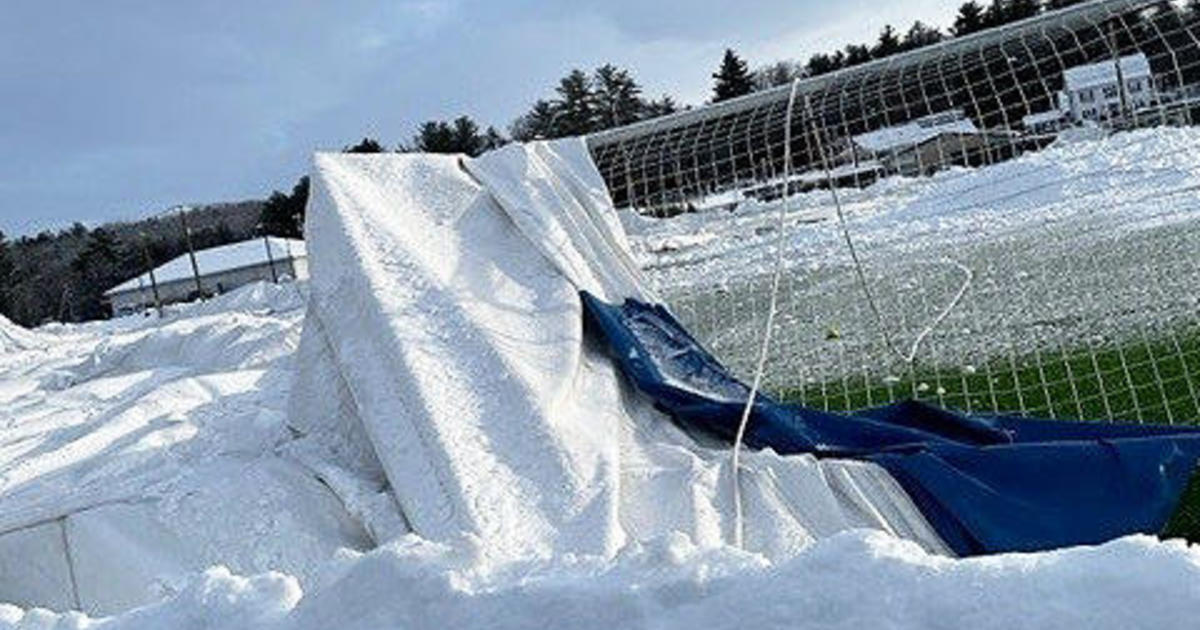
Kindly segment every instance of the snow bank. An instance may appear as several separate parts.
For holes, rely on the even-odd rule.
[[[69,628],[117,630],[233,630],[274,625],[281,620],[300,598],[301,590],[295,579],[278,573],[265,574],[249,578],[237,577],[224,567],[215,567],[194,578],[182,591],[159,603],[110,618],[93,619],[79,613],[56,614],[45,609],[24,610],[10,605],[0,605],[0,630],[48,630]]]
[[[469,542],[442,546],[409,535],[367,554],[342,557],[339,577],[319,590],[301,595],[297,582],[276,573],[240,579],[221,567],[208,571],[162,603],[104,620],[0,607],[0,628],[48,628],[69,627],[119,629],[272,627],[281,630],[377,630],[381,628],[528,628],[532,627],[689,629],[696,628],[819,628],[827,630],[870,628],[1084,628],[1121,630],[1129,628],[1182,629],[1194,627],[1200,598],[1200,548],[1135,536],[1097,547],[956,561],[924,552],[917,545],[876,532],[853,530],[819,541],[798,556],[778,563],[727,547],[701,548],[679,534],[628,546],[618,557],[569,556],[482,568],[480,550]]]
[[[108,615],[156,601],[177,591],[197,572],[218,563],[247,574],[281,569],[305,584],[316,584],[329,557],[342,547],[368,549],[374,542],[315,471],[287,451],[299,448],[284,411],[302,319],[301,300],[264,287],[247,287],[242,293],[171,313],[167,319],[142,318],[39,330],[40,349],[19,362],[0,362],[0,557],[0,602]]]
[[[37,334],[14,323],[0,314],[0,355],[36,348],[42,344]]]
[[[439,627],[488,628],[568,627],[577,628],[820,628],[824,629],[895,628],[1192,628],[1200,605],[1200,549],[1136,536],[1095,548],[1080,548],[1050,553],[955,560],[923,552],[919,546],[878,532],[854,531],[821,540],[796,557],[778,563],[729,548],[701,548],[679,535],[630,546],[615,559],[575,556],[481,572],[470,553],[411,539],[398,541],[360,558],[336,584],[303,599],[285,626],[293,629],[340,628],[428,627],[433,619]]]

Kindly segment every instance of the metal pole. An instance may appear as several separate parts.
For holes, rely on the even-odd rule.
[[[163,316],[162,304],[155,276],[153,263],[149,254],[147,243],[148,238],[145,232],[140,232],[143,257],[147,267],[152,289],[156,311],[159,318]]]
[[[1109,22],[1108,41],[1114,65],[1118,91],[1120,114],[1120,122],[1124,123],[1124,120],[1130,113],[1125,86],[1120,54],[1119,50],[1117,46],[1115,33],[1116,29],[1116,22]]]
[[[185,240],[189,255],[197,294],[199,299],[203,300],[204,295],[197,263],[191,237],[191,230],[187,223],[186,214],[186,208],[182,206],[178,209],[185,236]]]
[[[273,257],[269,240],[269,237],[266,232],[263,232],[263,239],[273,283],[278,284],[278,278],[274,263]]]

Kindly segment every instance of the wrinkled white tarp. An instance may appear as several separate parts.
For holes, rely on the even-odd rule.
[[[477,536],[486,552],[498,558],[571,552],[610,554],[628,543],[682,530],[701,544],[730,540],[731,516],[728,450],[701,447],[629,390],[606,358],[584,338],[579,290],[584,289],[614,302],[627,296],[654,299],[631,256],[611,202],[581,139],[508,147],[473,161],[451,156],[321,154],[316,157],[306,230],[312,273],[310,303],[290,410],[293,426],[342,447],[343,466],[385,475],[411,528],[431,541]],[[856,527],[879,527],[944,552],[935,534],[889,475],[874,465],[759,453],[746,458],[742,475],[747,547],[775,557],[793,554],[815,538]]]

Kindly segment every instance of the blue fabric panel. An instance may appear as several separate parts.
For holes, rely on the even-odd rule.
[[[772,449],[782,454],[809,453],[823,457],[851,457],[876,462],[889,470],[949,546],[961,555],[1037,550],[1096,543],[1132,533],[1156,533],[1166,524],[1200,456],[1200,429],[1122,424],[1046,421],[1007,416],[968,416],[910,400],[853,414],[836,414],[779,403],[764,395],[756,400],[746,434],[747,447]],[[664,307],[629,300],[621,305],[610,305],[583,293],[587,325],[604,339],[613,357],[629,380],[661,410],[683,425],[731,441],[750,391],[695,341]]]

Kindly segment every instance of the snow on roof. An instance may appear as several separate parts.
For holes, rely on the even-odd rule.
[[[916,119],[910,122],[877,130],[854,136],[853,142],[866,150],[879,152],[918,145],[941,135],[955,133],[976,134],[980,131],[968,117],[960,110],[952,110]]]
[[[231,270],[268,263],[267,246],[260,237],[240,242],[196,251],[195,258],[201,277]],[[193,272],[189,255],[184,254],[154,269],[155,279],[159,284],[193,277]],[[279,261],[306,256],[305,244],[303,240],[269,237],[271,256],[275,261]],[[151,286],[148,272],[105,291],[105,296]]]
[[[829,179],[837,180],[850,177],[878,174],[884,169],[879,162],[874,160],[866,160],[857,164],[849,163],[836,166],[829,170],[817,169],[806,171],[794,177],[795,180],[806,183],[823,183]]]
[[[1077,66],[1063,70],[1064,84],[1067,91],[1076,91],[1098,86],[1117,83],[1117,63],[1108,60],[1087,65]],[[1151,71],[1148,59],[1143,53],[1121,57],[1119,61],[1121,73],[1126,80],[1135,77],[1147,77],[1151,75]]]
[[[1029,127],[1048,122],[1054,122],[1060,120],[1066,116],[1066,113],[1060,110],[1055,109],[1042,112],[1033,113],[1026,116],[1021,120],[1025,127]]]

